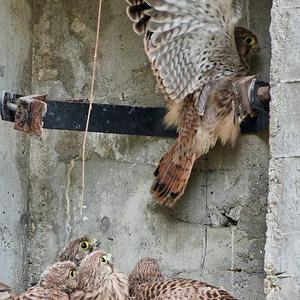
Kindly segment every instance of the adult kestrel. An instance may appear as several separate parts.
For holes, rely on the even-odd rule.
[[[59,257],[60,262],[61,261],[72,261],[78,266],[84,257],[85,257],[97,249],[100,243],[98,240],[87,235],[83,235],[70,241],[65,247]]]
[[[41,279],[37,285],[32,287],[20,296],[15,299],[24,300],[35,300],[39,299],[50,300],[59,300],[57,299],[65,300],[69,300],[69,294],[73,292],[77,288],[76,271],[76,267],[75,263],[71,262],[59,262],[48,268],[41,276]]]
[[[259,50],[257,37],[250,30],[236,26],[242,15],[243,0],[126,0],[129,4],[127,11],[129,17],[133,22],[134,31],[139,34],[144,34],[144,45],[145,51],[151,63],[158,85],[166,96],[168,112],[165,118],[167,126],[177,125],[178,136],[176,141],[162,158],[154,174],[155,178],[151,190],[157,202],[164,206],[173,207],[184,192],[195,160],[206,153],[220,140],[223,145],[228,144],[234,146],[240,132],[239,121],[239,105],[240,97],[235,86],[238,80],[249,74],[249,57]]]
[[[168,299],[177,300],[181,299],[190,300],[234,300],[236,299],[224,290],[210,285],[204,282],[188,279],[178,279],[164,280],[160,270],[159,265],[155,259],[146,258],[139,261],[129,276],[130,288],[130,295],[132,299],[139,300],[170,300]]]
[[[106,253],[101,249],[90,254],[83,259],[78,269],[78,287],[76,292],[71,295],[71,299],[78,300],[96,299],[111,300],[125,300],[129,299],[128,277],[113,266],[112,262],[111,255]]]

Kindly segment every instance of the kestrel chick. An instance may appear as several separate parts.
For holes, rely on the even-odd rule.
[[[6,285],[0,282],[0,300],[13,300],[15,297],[12,292],[9,286]]]
[[[181,299],[192,300],[237,300],[226,291],[210,285],[204,282],[188,279],[180,279],[164,280],[158,264],[156,260],[147,258],[140,261],[129,275],[130,289],[130,296],[136,300],[177,300]]]
[[[128,280],[127,276],[115,268],[112,263],[111,255],[106,253],[101,249],[90,254],[83,259],[78,270],[78,291],[73,294],[71,298],[76,300],[83,299],[81,300],[90,299],[117,300],[124,300],[129,299]]]
[[[84,235],[73,240],[68,243],[60,255],[59,258],[60,261],[72,261],[78,266],[84,257],[85,257],[97,249],[100,243],[97,239],[92,238],[88,235]]]
[[[129,277],[128,275],[130,295],[131,294],[131,290],[132,288],[141,284],[148,283],[146,284],[162,281],[164,280],[164,276],[162,274],[158,263],[156,259],[150,258],[143,258],[137,263],[135,267],[129,275]]]
[[[71,262],[58,262],[52,266],[47,269],[42,275],[38,285],[32,287],[16,299],[24,300],[43,299],[51,300],[64,299],[66,300],[69,299],[69,294],[73,292],[77,288],[76,271],[76,267],[75,263]]]
[[[240,132],[239,119],[239,107],[240,97],[234,85],[250,72],[249,61],[251,55],[259,51],[258,41],[256,35],[247,29],[236,26],[242,15],[244,0],[204,0],[200,1],[184,0],[126,0],[129,4],[127,11],[129,17],[133,22],[133,28],[137,34],[144,34],[144,45],[145,51],[151,63],[158,85],[166,96],[168,112],[165,119],[167,126],[177,125],[178,137],[176,141],[162,158],[154,174],[154,180],[151,191],[156,201],[162,206],[173,207],[185,191],[195,160],[208,152],[220,140],[223,145],[228,144],[234,146]]]

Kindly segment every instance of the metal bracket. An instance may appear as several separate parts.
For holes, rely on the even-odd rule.
[[[89,102],[86,100],[71,100],[65,101],[45,100],[45,96],[31,96],[23,97],[16,93],[3,92],[0,102],[0,112],[3,120],[11,122],[15,122],[15,128],[27,132],[39,135],[42,128],[60,130],[85,131]],[[165,108],[159,107],[144,107],[117,105],[94,103],[92,110],[88,131],[93,132],[112,133],[119,134],[148,136],[171,137],[176,137],[176,129],[166,129],[163,120],[166,112]],[[245,119],[241,125],[241,131],[245,133],[250,133],[259,131],[267,127],[268,121],[268,105],[267,100],[264,109],[260,110],[258,94],[262,82],[258,81],[251,90],[251,99],[246,99],[257,112],[254,118],[250,117]]]
[[[47,104],[45,103],[46,95],[41,95],[23,96],[13,93],[3,92],[0,103],[0,110],[2,119],[5,120],[10,121],[15,123],[14,129],[37,135],[41,135],[43,124],[43,119],[45,114],[47,110]]]
[[[16,102],[18,98],[22,97],[23,96],[14,93],[4,92],[3,91],[0,101],[0,112],[2,120],[11,121],[9,122],[14,122],[15,117],[15,113],[17,108]]]
[[[269,111],[270,93],[269,95],[270,88],[269,84],[263,81],[257,80],[253,80],[249,88],[249,94],[250,104],[252,108],[256,113],[257,118],[256,123],[256,127],[257,131],[260,131],[268,127],[269,123]]]

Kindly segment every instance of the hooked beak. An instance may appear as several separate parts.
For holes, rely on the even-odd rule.
[[[96,239],[92,239],[92,248],[91,246],[92,250],[92,251],[96,249],[96,248],[100,248],[98,247],[102,244],[101,243],[100,241]]]
[[[112,254],[107,254],[106,257],[107,255],[107,259],[110,264],[114,263],[113,262],[113,258]]]

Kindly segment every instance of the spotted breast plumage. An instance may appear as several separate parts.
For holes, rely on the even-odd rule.
[[[234,146],[240,131],[239,124],[239,96],[235,88],[235,83],[244,76],[250,73],[249,60],[252,55],[259,50],[257,37],[250,31],[237,25],[243,10],[243,0],[126,0],[128,4],[127,13],[133,24],[134,31],[139,34],[144,34],[144,45],[145,51],[151,63],[158,85],[166,96],[168,112],[165,118],[166,124],[170,126],[175,125],[178,129],[178,137],[176,141],[162,158],[154,174],[155,178],[151,190],[157,202],[164,206],[173,207],[184,192],[195,160],[205,154],[220,140],[222,144],[230,144]]]

